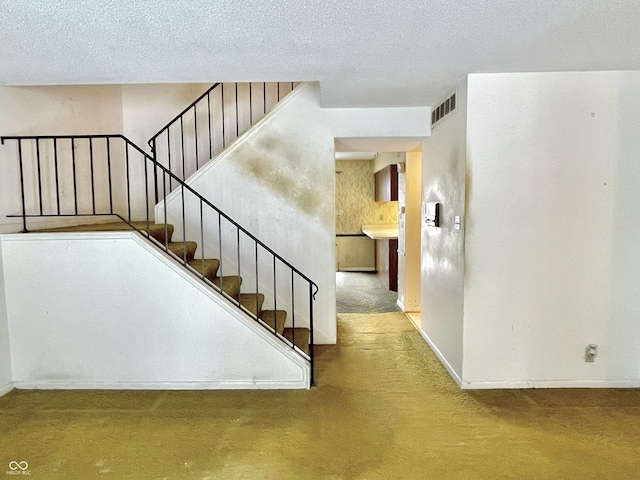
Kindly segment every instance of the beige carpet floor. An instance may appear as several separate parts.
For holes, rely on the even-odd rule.
[[[28,462],[32,479],[351,479],[640,479],[640,390],[536,390],[460,391],[402,313],[372,315],[345,314],[339,316],[339,345],[318,347],[318,387],[307,391],[14,391],[0,399],[0,475],[9,470],[10,462]]]

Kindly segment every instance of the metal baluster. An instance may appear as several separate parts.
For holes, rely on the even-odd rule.
[[[58,159],[57,144],[57,140],[55,137],[53,140],[54,157],[55,179],[56,192],[57,206],[57,214],[59,215],[61,214],[60,201],[59,177]]]
[[[185,155],[184,134],[184,128],[183,117],[180,117],[180,129],[181,143],[182,165],[182,175],[181,179],[184,181],[186,177],[185,162]]]
[[[254,241],[255,267],[255,285],[256,297],[257,297],[259,290],[259,279],[258,281],[259,275],[258,253],[258,242]],[[275,324],[274,329],[278,326],[276,325]]]
[[[170,134],[170,128],[168,128],[167,131],[167,158],[168,162],[167,166],[169,173],[172,173],[171,164],[171,155]],[[171,193],[172,189],[172,181],[173,179],[171,175],[169,175],[169,190]]]
[[[149,188],[148,165],[148,159],[143,155],[144,170],[145,192],[146,219],[147,236],[150,237],[150,215],[149,194]]]
[[[235,96],[236,124],[236,139],[239,135],[239,115],[238,88],[238,84],[236,81],[235,86]]]
[[[237,252],[237,268],[238,278],[242,277],[241,276],[240,252],[240,229],[236,226],[236,230]],[[238,305],[240,305],[240,296],[238,296]],[[256,303],[257,301],[257,295],[256,297]]]
[[[128,218],[129,223],[131,220],[131,199],[130,178],[129,155],[129,145],[125,143],[125,154],[126,176],[127,200],[127,206]]]
[[[220,290],[222,293],[222,285],[223,265],[223,261],[222,238],[221,215],[221,214],[218,210],[218,230],[219,264],[218,277],[220,280]]]
[[[25,196],[24,177],[23,164],[22,143],[22,139],[18,139],[18,151],[19,159],[20,181],[21,190],[22,212],[23,228],[22,233],[27,233],[26,218],[26,209]]]
[[[95,216],[96,213],[95,187],[94,169],[93,146],[93,138],[89,138],[90,162],[91,181],[92,203],[92,211]]]
[[[266,114],[267,108],[266,106],[267,102],[266,86],[266,82],[263,82],[263,114]]]
[[[168,219],[166,201],[167,193],[166,188],[167,180],[166,178],[167,174],[166,170],[162,169],[162,176],[163,196],[164,228],[164,232],[165,232],[164,236],[165,250],[168,250],[169,239],[168,228]],[[171,181],[169,176],[169,182]]]
[[[156,205],[159,201],[158,174],[157,157],[157,151],[156,149],[157,145],[156,140],[156,136],[152,140],[151,150],[152,154],[152,157],[154,161],[154,181],[155,201]]]
[[[77,184],[77,174],[76,170],[75,151],[75,139],[71,137],[72,166],[73,174],[74,201],[75,215],[78,215],[78,205]]]
[[[211,94],[207,93],[207,109],[208,125],[209,147],[209,159],[213,158],[212,157],[212,143],[211,122],[211,112],[210,95]]]
[[[315,385],[314,372],[314,365],[315,361],[314,356],[314,333],[313,320],[314,322],[313,313],[314,315],[313,306],[313,302],[315,298],[315,294],[313,292],[313,286],[311,282],[309,282],[309,292],[310,314],[310,335],[309,339],[310,367],[310,382],[312,386]]]
[[[195,150],[195,154],[196,172],[199,168],[198,153],[198,140],[197,119],[197,104],[194,104],[194,128]],[[185,175],[185,179],[187,178]]]
[[[185,208],[184,183],[181,183],[182,210],[182,219],[183,241],[183,260],[186,265],[187,260],[186,241],[186,221]]]
[[[294,332],[295,330],[295,283],[294,270],[295,269],[291,268],[291,310],[292,326]]]
[[[205,249],[204,242],[204,225],[203,204],[203,200],[204,199],[200,198],[200,228],[201,232],[200,239],[201,250],[202,266],[202,278],[205,279],[205,254],[204,247]]]
[[[226,148],[225,124],[225,113],[224,92],[224,83],[222,83],[221,86],[221,114],[222,136],[222,143],[223,149]]]
[[[249,109],[250,123],[249,121],[250,126],[253,125],[253,118],[252,99],[252,82],[249,82]]]
[[[113,214],[113,203],[112,180],[112,170],[111,166],[110,145],[110,138],[106,137],[107,158],[108,178],[109,192],[109,196],[110,214]]]
[[[274,311],[277,311],[277,290],[276,269],[276,258],[275,253],[272,255],[273,257],[273,299]]]
[[[40,215],[43,215],[43,206],[42,191],[41,168],[39,139],[36,137],[36,147],[37,169],[38,185],[39,203]]]

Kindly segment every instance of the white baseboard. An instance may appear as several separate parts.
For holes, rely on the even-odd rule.
[[[436,355],[440,361],[445,367],[457,385],[461,388],[463,384],[462,381],[456,372],[436,346],[425,332],[420,328],[417,329],[421,335]]]
[[[460,386],[464,390],[497,389],[522,389],[545,388],[640,388],[640,380],[550,380],[520,381],[516,380],[514,381],[487,381],[465,382]]]
[[[251,389],[255,390],[264,389],[309,389],[308,377],[301,381],[225,381],[203,382],[115,382],[111,381],[105,382],[95,381],[91,382],[83,381],[24,381],[14,382],[13,386],[17,389],[32,390],[228,390]]]
[[[341,272],[375,272],[376,270],[375,266],[373,267],[341,267],[336,271]]]
[[[522,389],[545,388],[640,388],[640,380],[636,379],[589,380],[516,380],[494,381],[462,381],[461,379],[429,337],[422,329],[418,329],[421,335],[429,345],[451,376],[461,389],[466,390],[497,389]]]
[[[0,397],[5,395],[11,391],[15,388],[15,386],[13,382],[11,382],[1,387],[0,388]]]

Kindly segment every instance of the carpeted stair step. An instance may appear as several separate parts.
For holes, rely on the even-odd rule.
[[[186,241],[188,242],[172,242],[168,244],[168,250],[180,258],[189,262],[193,260],[196,252],[197,246],[196,242]],[[186,253],[186,259],[185,256],[185,251]]]
[[[244,294],[240,294],[239,298],[240,304],[248,310],[257,317],[262,310],[262,306],[264,301],[264,295],[260,293],[256,294],[250,293],[246,293]]]
[[[214,284],[219,287],[228,295],[235,299],[238,299],[240,295],[240,289],[242,281],[241,277],[235,276],[225,276],[221,278],[217,276],[213,281]]]
[[[174,230],[174,226],[170,224],[166,224],[166,232],[165,229],[165,223],[160,224],[150,223],[147,228],[147,222],[143,221],[136,221],[131,224],[137,229],[141,231],[147,231],[149,235],[155,239],[162,244],[169,243],[171,242],[172,237]],[[167,241],[164,240],[166,236]]]
[[[284,331],[283,336],[287,339],[293,343],[304,352],[308,355],[310,354],[309,342],[310,332],[309,328],[285,328]]]
[[[287,312],[286,311],[280,310],[263,310],[260,316],[263,322],[264,322],[279,333],[283,335]]]
[[[218,259],[195,259],[187,263],[190,267],[214,283],[217,276],[217,272],[219,268],[220,263]]]

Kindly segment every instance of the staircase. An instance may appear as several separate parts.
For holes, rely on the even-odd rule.
[[[217,83],[150,140],[153,156],[149,155],[122,135],[2,136],[2,145],[9,141],[15,142],[18,161],[21,197],[20,212],[13,215],[22,219],[23,231],[28,232],[27,220],[31,218],[50,218],[74,217],[79,224],[84,216],[88,225],[49,229],[48,231],[77,231],[136,230],[200,280],[238,308],[241,313],[255,320],[257,324],[310,363],[310,385],[314,384],[313,327],[313,304],[318,288],[315,283],[186,183],[186,177],[214,155],[212,131],[211,95],[218,91],[224,96],[224,88]],[[170,192],[179,193],[182,203],[182,211],[177,229],[164,218],[154,219],[154,208],[165,203]],[[203,158],[199,122],[206,101],[208,149]],[[205,235],[210,244],[213,236],[218,247],[212,258],[196,258],[199,242],[201,253],[205,246]],[[222,147],[240,135],[239,108],[235,108],[236,131],[229,141],[225,138],[224,102],[222,102]],[[192,140],[194,144],[194,166],[188,166],[188,145]],[[191,216],[188,221],[185,209],[199,210],[199,226]],[[120,221],[96,224],[98,217],[111,217]],[[251,286],[243,286],[243,277],[247,271],[251,273]],[[246,250],[255,258],[255,265],[247,267]],[[179,142],[172,142],[175,126],[179,126]],[[178,143],[180,153],[179,162],[172,152]],[[181,242],[174,239],[174,230],[180,231]],[[189,140],[184,131],[194,131],[194,137]],[[194,124],[185,128],[190,114]],[[260,289],[270,284],[267,295]],[[229,270],[236,268],[236,275],[228,275]],[[210,245],[205,257],[212,257]],[[267,109],[265,92],[264,113]],[[166,145],[164,152],[158,147]],[[228,259],[237,256],[235,262]]]

